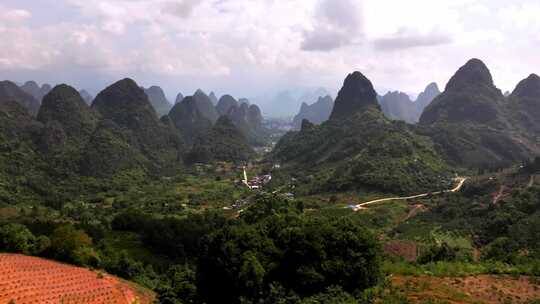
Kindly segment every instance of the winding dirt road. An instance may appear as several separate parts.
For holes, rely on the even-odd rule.
[[[457,178],[456,177],[457,184],[455,188],[448,190],[435,192],[431,193],[427,193],[410,196],[404,197],[396,197],[379,199],[359,204],[355,206],[355,211],[358,210],[365,208],[366,206],[378,203],[390,201],[401,200],[407,200],[427,197],[431,195],[440,195],[445,193],[456,192],[460,191],[467,178],[461,177]]]

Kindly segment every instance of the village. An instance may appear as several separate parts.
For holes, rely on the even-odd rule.
[[[248,180],[247,171],[246,172],[246,167],[243,167],[243,178],[242,183],[252,190],[258,190],[262,189],[263,186],[267,184],[272,180],[272,176],[270,174],[255,176],[252,178]]]

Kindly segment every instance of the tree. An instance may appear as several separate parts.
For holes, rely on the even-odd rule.
[[[175,265],[170,268],[166,274],[166,280],[169,284],[162,284],[158,286],[159,298],[160,303],[199,303],[198,294],[196,283],[196,272],[187,265]]]
[[[309,297],[335,285],[345,292],[354,294],[376,285],[381,277],[381,261],[379,244],[371,233],[354,221],[343,219],[311,218],[294,213],[275,213],[254,224],[240,222],[226,226],[205,239],[201,256],[198,261],[197,275],[200,294],[207,303],[240,303],[240,299],[246,303],[260,301],[276,293],[297,295],[301,297]]]
[[[255,297],[262,293],[263,289],[263,285],[265,276],[265,269],[258,260],[256,256],[253,252],[249,251],[243,254],[242,261],[242,265],[240,269],[239,278],[243,285],[244,289],[250,291],[251,296]]]
[[[328,304],[355,304],[359,303],[353,296],[345,292],[339,287],[330,287],[324,292],[302,300],[299,304],[317,304],[321,303]]]
[[[54,230],[51,236],[51,250],[55,258],[81,265],[88,265],[96,263],[96,257],[91,247],[92,245],[92,240],[84,231],[76,229],[73,225],[68,224],[59,227]]]
[[[513,263],[518,255],[518,247],[515,241],[509,238],[505,237],[499,237],[489,244],[484,250],[482,255],[483,259],[488,260],[492,260],[501,261],[507,263]]]
[[[33,252],[35,241],[36,243],[36,237],[32,233],[26,226],[19,224],[14,223],[10,223],[0,227],[0,247],[3,251],[20,253],[29,254]]]
[[[293,204],[288,200],[282,199],[275,195],[265,194],[259,194],[255,199],[255,203],[249,208],[248,208],[242,213],[241,218],[245,221],[249,223],[255,223],[260,221],[267,217],[277,214],[300,213],[304,210],[302,204]]]
[[[51,242],[49,238],[46,236],[40,235],[42,236],[38,236],[35,240],[33,248],[33,253],[38,255],[43,253],[51,246]]]

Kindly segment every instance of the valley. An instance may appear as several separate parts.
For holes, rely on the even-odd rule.
[[[435,0],[97,0],[0,0],[0,304],[540,304],[540,55],[540,0]]]
[[[39,101],[12,82],[5,81],[0,88],[0,250],[31,264],[61,262],[82,267],[87,275],[96,275],[95,289],[78,294],[79,287],[57,282],[53,299],[83,299],[89,303],[107,302],[99,297],[122,297],[116,290],[104,291],[100,276],[133,281],[159,303],[438,303],[496,303],[500,300],[531,304],[538,297],[536,279],[540,274],[540,221],[539,152],[535,117],[517,119],[540,105],[540,78],[528,77],[507,98],[495,87],[488,66],[474,58],[457,70],[442,93],[432,84],[425,90],[430,100],[415,124],[402,121],[385,110],[395,93],[388,95],[382,105],[371,80],[359,71],[348,74],[335,100],[326,95],[316,100],[316,106],[303,105],[290,131],[269,128],[258,105],[227,94],[220,97],[197,89],[191,97],[178,94],[178,103],[170,105],[157,85],[145,90],[132,79],[122,79],[104,88],[89,104],[76,88],[63,84],[50,88]],[[34,296],[47,297],[46,288],[18,293],[11,283],[31,280],[15,270],[14,277],[0,274],[1,297],[23,303]],[[496,297],[485,290],[497,290]]]

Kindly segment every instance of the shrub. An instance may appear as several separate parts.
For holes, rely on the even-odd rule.
[[[33,253],[37,251],[41,252],[44,245],[46,248],[45,239],[39,239],[39,245],[37,245],[38,241],[32,233],[25,225],[12,223],[0,227],[0,249],[4,251],[11,252],[29,254]]]
[[[80,265],[95,265],[98,261],[91,247],[92,243],[91,239],[84,231],[75,229],[72,225],[65,225],[59,227],[54,230],[51,236],[51,246],[50,250],[55,258]]]

